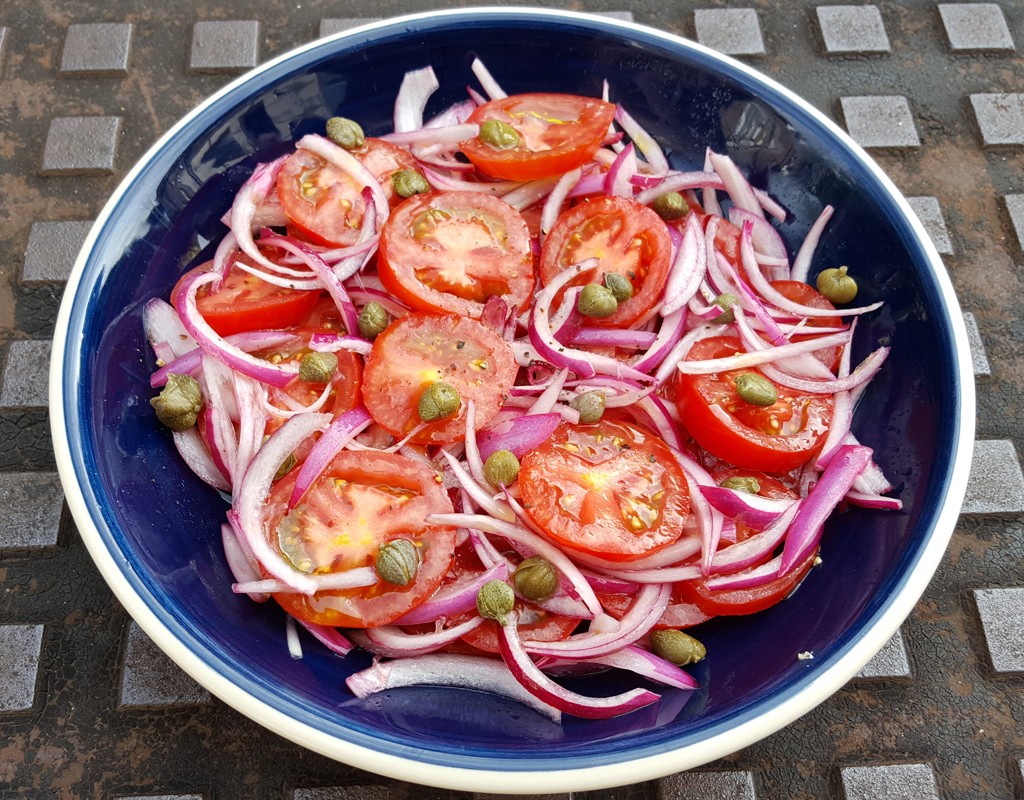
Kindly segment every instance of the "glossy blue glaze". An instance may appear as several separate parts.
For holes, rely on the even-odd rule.
[[[954,331],[957,313],[937,281],[937,267],[896,199],[859,155],[800,103],[726,60],[661,35],[599,19],[566,20],[510,10],[491,14],[463,13],[381,26],[320,43],[237,84],[176,129],[104,215],[70,303],[62,386],[71,459],[99,539],[121,567],[122,578],[178,642],[258,700],[332,736],[425,763],[504,771],[579,769],[683,748],[767,713],[829,670],[874,624],[916,569],[945,501],[960,433],[965,377]],[[336,112],[359,120],[370,134],[388,131],[395,93],[405,70],[433,64],[442,86],[427,113],[462,99],[472,55],[479,55],[508,92],[547,90],[599,95],[605,78],[613,95],[669,150],[674,167],[700,169],[706,145],[731,154],[757,185],[770,191],[791,213],[780,229],[790,244],[799,242],[825,203],[837,207],[816,265],[850,264],[862,287],[858,301],[886,300],[885,309],[862,320],[857,333],[861,357],[883,340],[893,344],[890,359],[863,401],[854,429],[873,448],[906,506],[900,514],[852,510],[828,522],[823,558],[793,599],[754,618],[713,621],[701,629],[710,656],[695,672],[705,688],[689,695],[669,689],[660,705],[609,721],[566,720],[561,728],[527,710],[484,695],[446,690],[405,690],[358,702],[344,690],[344,676],[368,663],[362,655],[339,660],[308,639],[301,662],[288,656],[282,612],[233,595],[218,541],[225,502],[187,471],[149,409],[148,377],[154,366],[139,321],[146,299],[165,296],[196,252],[225,233],[219,219],[255,162],[271,159]],[[620,692],[631,680],[598,678],[576,684],[585,692]],[[813,651],[813,661],[797,661],[799,651]]]

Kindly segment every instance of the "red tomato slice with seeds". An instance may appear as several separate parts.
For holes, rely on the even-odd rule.
[[[515,94],[482,104],[469,117],[468,122],[480,124],[492,119],[500,120],[515,129],[519,137],[518,145],[505,149],[498,149],[477,138],[462,142],[461,150],[481,172],[492,177],[523,181],[558,175],[583,165],[591,159],[607,134],[615,113],[615,106],[596,98],[550,93]]]
[[[633,296],[620,304],[614,314],[604,319],[587,320],[589,325],[626,328],[650,314],[661,296],[670,265],[671,255],[671,241],[665,224],[653,210],[630,199],[613,196],[604,196],[584,201],[562,213],[544,241],[541,253],[540,269],[542,283],[547,284],[562,271],[590,257],[599,258],[597,269],[584,272],[570,282],[569,286],[580,286],[591,282],[602,283],[604,274],[614,272],[628,279],[633,287]]]
[[[522,311],[528,308],[534,285],[533,257],[529,230],[521,215],[507,203],[484,193],[468,192],[442,192],[413,196],[397,207],[383,227],[378,255],[378,268],[381,280],[387,289],[411,307],[418,310],[455,313],[479,319],[487,298],[496,296]]]
[[[455,388],[461,401],[457,412],[448,417],[428,423],[410,439],[416,444],[439,444],[461,440],[465,435],[468,401],[474,401],[476,428],[481,428],[498,412],[515,379],[518,367],[510,346],[493,330],[470,318],[447,314],[412,313],[394,322],[377,337],[365,364],[362,391],[365,407],[377,423],[398,438],[403,438],[422,423],[418,413],[419,397],[432,382],[443,381]]]
[[[273,486],[267,504],[272,511],[266,529],[269,540],[296,569],[307,574],[324,574],[374,565],[379,546],[394,539],[407,538],[416,546],[420,559],[414,580],[402,587],[382,580],[373,586],[305,595],[296,593],[278,593],[273,596],[284,609],[299,618],[325,626],[362,628],[389,624],[435,592],[451,565],[455,544],[455,529],[426,524],[425,517],[434,513],[451,513],[452,506],[433,469],[403,455],[371,451],[344,451],[335,457],[298,505],[284,513],[299,471],[295,468]]]
[[[657,551],[677,540],[683,532],[690,505],[687,480],[671,451],[658,437],[628,423],[606,419],[587,425],[560,424],[551,437],[522,459],[519,480],[522,503],[532,521],[552,540],[565,548],[615,561],[632,561]]]
[[[242,253],[233,258],[232,265],[218,289],[213,291],[210,284],[199,287],[196,297],[199,312],[210,326],[221,336],[257,330],[277,330],[291,327],[301,322],[317,304],[322,295],[321,290],[304,291],[275,286],[239,268],[237,264],[242,263],[252,266],[250,259]],[[214,263],[210,261],[194,268],[181,278],[170,294],[172,305],[180,292],[181,282],[194,273],[211,271]]]
[[[677,383],[677,404],[683,424],[698,444],[715,456],[735,466],[775,473],[785,472],[800,466],[817,454],[827,437],[835,402],[830,395],[811,395],[777,385],[778,399],[774,405],[763,407],[744,402],[736,392],[735,381],[739,374],[757,370],[745,369],[705,375],[680,374]],[[738,338],[731,336],[719,336],[702,339],[692,347],[685,360],[701,360],[727,357],[741,351]]]

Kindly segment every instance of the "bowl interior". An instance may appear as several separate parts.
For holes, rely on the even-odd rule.
[[[803,104],[745,69],[677,39],[610,21],[511,10],[446,14],[380,25],[307,47],[225,90],[184,121],[142,163],[107,208],[80,263],[67,321],[62,365],[64,418],[59,421],[89,518],[78,522],[84,536],[121,565],[116,587],[147,607],[176,641],[253,698],[330,737],[424,763],[509,771],[574,769],[700,746],[701,740],[767,714],[784,700],[810,690],[896,601],[938,535],[934,526],[944,510],[961,434],[962,369],[948,291],[937,280],[937,262],[878,173]],[[852,509],[827,523],[822,559],[791,600],[755,617],[715,620],[701,628],[710,656],[695,672],[704,687],[694,694],[668,690],[657,706],[604,722],[567,719],[560,727],[512,703],[470,692],[410,688],[359,702],[344,691],[344,677],[369,662],[357,654],[341,660],[306,639],[304,659],[294,662],[286,650],[284,617],[274,604],[259,605],[233,595],[218,538],[226,502],[187,471],[149,408],[148,376],[154,367],[140,324],[143,303],[166,295],[188,264],[226,229],[218,220],[255,163],[272,158],[337,112],[360,121],[369,134],[389,131],[394,98],[404,71],[432,64],[441,83],[428,114],[464,97],[472,56],[480,56],[507,91],[555,91],[600,95],[603,84],[668,150],[674,167],[700,169],[706,146],[728,153],[790,212],[780,230],[791,247],[799,242],[825,203],[836,207],[814,269],[847,263],[859,279],[862,301],[885,300],[884,309],[862,320],[858,332],[860,357],[884,341],[892,344],[891,358],[862,401],[854,430],[875,452],[906,507],[899,514]],[[579,680],[576,688],[591,693],[622,691],[627,678]]]

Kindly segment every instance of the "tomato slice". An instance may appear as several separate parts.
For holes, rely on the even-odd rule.
[[[750,369],[703,375],[680,375],[677,384],[677,405],[685,428],[701,446],[715,456],[740,467],[778,473],[799,467],[815,455],[823,444],[832,420],[834,402],[832,396],[806,394],[777,385],[778,399],[772,406],[760,407],[747,403],[739,398],[735,388],[736,376]],[[732,335],[705,338],[695,343],[686,360],[699,360],[727,357],[741,350],[738,339]]]
[[[282,208],[295,229],[312,242],[329,246],[348,246],[357,241],[366,205],[361,193],[363,188],[349,173],[308,150],[297,149],[285,162],[278,175],[277,190]],[[390,203],[397,200],[389,177],[398,169],[415,168],[415,161],[409,153],[383,140],[368,138],[364,146],[352,152],[379,180]]]
[[[429,423],[413,436],[411,442],[421,444],[439,444],[461,440],[465,433],[468,401],[474,402],[476,428],[481,428],[498,412],[515,379],[518,367],[510,346],[493,330],[472,319],[455,315],[412,313],[394,322],[377,337],[365,364],[362,394],[366,408],[376,422],[398,438],[404,437],[422,423],[418,413],[419,398],[426,387],[436,381],[444,381],[456,389],[461,400],[460,409],[451,416]]]
[[[196,297],[199,312],[213,329],[222,336],[254,330],[275,330],[291,327],[302,321],[317,304],[322,294],[320,290],[296,290],[273,285],[239,268],[236,264],[243,263],[252,266],[250,258],[237,253],[218,291],[212,291],[209,284],[199,287]],[[185,279],[196,272],[212,271],[213,261],[208,261],[194,268],[181,278],[170,294],[172,305],[180,292],[180,286]]]
[[[523,181],[558,175],[587,163],[594,155],[607,133],[615,115],[615,106],[596,98],[550,93],[533,93],[513,95],[481,104],[470,116],[467,122],[480,124],[493,118],[514,127],[519,136],[519,145],[506,149],[498,149],[476,138],[463,142],[460,149],[480,171],[492,177]]]
[[[522,312],[528,308],[534,285],[533,261],[529,229],[520,214],[504,201],[483,193],[469,192],[441,192],[413,196],[396,208],[382,230],[378,258],[378,271],[385,287],[414,309],[453,313],[480,319],[485,301],[492,296],[498,296]]]
[[[625,422],[604,420],[589,425],[559,425],[548,440],[522,458],[519,483],[523,504],[530,518],[548,537],[564,547],[615,561],[631,561],[659,550],[677,540],[683,531],[690,504],[685,474],[665,444],[659,438]]]
[[[323,591],[310,596],[294,593],[275,593],[275,600],[293,616],[322,625],[361,628],[387,624],[428,598],[440,584],[451,563],[456,535],[455,529],[425,524],[424,519],[428,514],[452,512],[452,506],[433,469],[399,454],[371,451],[343,452],[334,458],[320,478],[315,481],[304,498],[291,512],[284,513],[299,471],[294,469],[273,486],[267,503],[272,510],[267,526],[268,539],[296,569],[315,575],[373,565],[380,545],[398,538],[411,539],[421,556],[415,579],[404,587],[381,581],[373,586],[341,591]]]
[[[562,213],[545,239],[541,253],[540,269],[542,282],[546,284],[565,269],[591,257],[599,258],[597,269],[582,273],[569,284],[582,285],[591,282],[601,283],[605,274],[613,272],[626,277],[633,285],[633,296],[619,305],[617,310],[609,318],[587,321],[596,326],[627,327],[650,313],[661,295],[670,265],[671,241],[666,225],[654,211],[630,199],[614,196],[607,196],[586,200]]]
[[[810,285],[801,281],[785,280],[778,280],[771,283],[773,287],[788,299],[811,308],[835,310],[835,306],[823,295]],[[804,325],[820,330],[808,335],[795,334],[789,338],[795,342],[807,340],[823,333],[820,329],[842,329],[844,324],[840,317],[809,317]],[[834,372],[838,369],[842,351],[840,345],[836,347],[815,351],[814,356],[823,364]]]
[[[714,590],[707,588],[704,578],[693,581],[683,582],[676,585],[673,597],[692,604],[709,616],[733,616],[749,614],[764,610],[786,598],[795,590],[813,566],[817,553],[817,547],[788,574],[758,586],[740,589],[726,589]]]

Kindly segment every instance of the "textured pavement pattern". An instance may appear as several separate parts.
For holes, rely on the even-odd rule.
[[[218,0],[201,6],[182,0],[143,5],[122,0],[43,3],[8,0],[0,6],[0,706],[0,798],[386,800],[465,796],[379,778],[305,751],[257,727],[207,694],[154,647],[111,595],[86,553],[63,506],[46,420],[49,342],[61,293],[91,221],[132,163],[178,118],[230,78],[303,42],[381,16],[459,4],[387,0],[371,4]],[[751,2],[605,3],[579,0],[553,4],[614,15],[692,38],[746,61],[802,95],[841,125],[876,158],[907,197],[942,255],[965,312],[979,392],[975,463],[958,527],[937,576],[902,629],[845,689],[783,731],[711,765],[654,782],[584,794],[594,800],[822,800],[1021,800],[1024,796],[1024,480],[1022,469],[1024,186],[1024,4],[893,2],[869,5]]]

